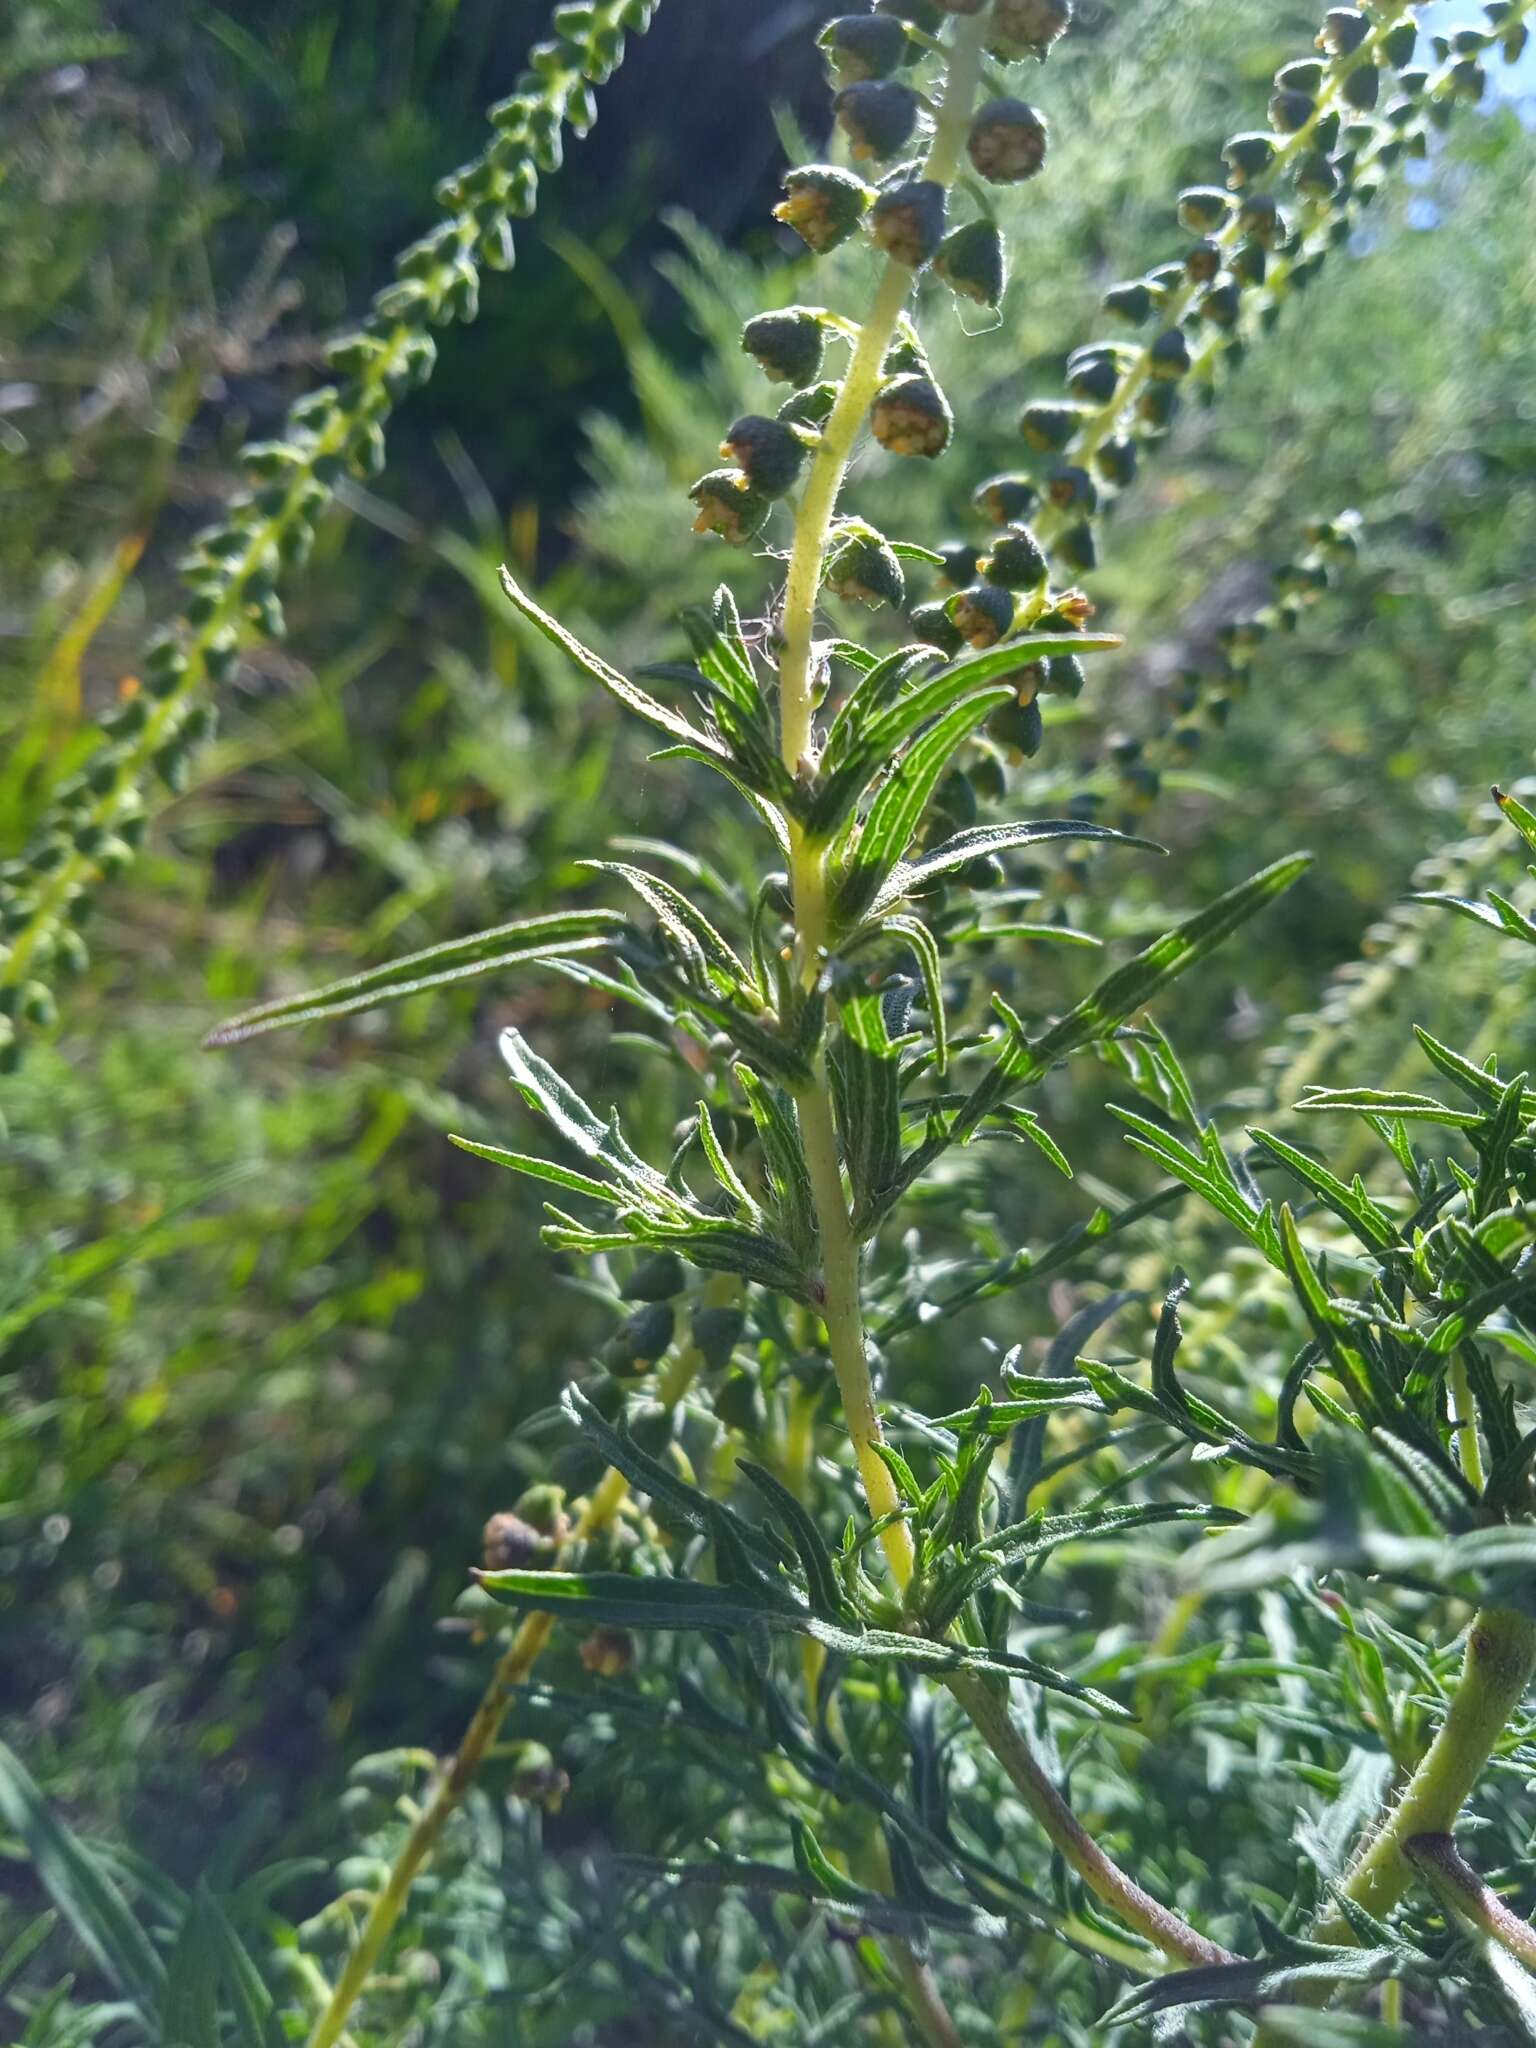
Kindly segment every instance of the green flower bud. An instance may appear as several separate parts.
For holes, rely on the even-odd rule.
[[[993,309],[1000,303],[1006,283],[1006,246],[1001,231],[993,221],[978,220],[959,227],[946,236],[933,259],[933,269],[956,294]]]
[[[853,156],[861,160],[885,160],[901,154],[916,130],[919,107],[918,95],[908,86],[894,81],[867,81],[845,87],[835,95],[833,104],[838,122],[848,137]]]
[[[1094,512],[1098,506],[1098,491],[1090,474],[1075,463],[1056,463],[1044,488],[1044,493],[1059,512]]]
[[[870,232],[875,245],[895,260],[912,269],[921,269],[934,258],[944,234],[947,198],[944,186],[930,179],[914,179],[883,190],[876,199],[870,214]]]
[[[1031,56],[1043,60],[1054,42],[1066,31],[1072,19],[1072,0],[994,0],[990,31],[992,52],[1007,61]]]
[[[966,772],[979,804],[994,804],[1001,801],[1006,793],[1007,783],[1002,764],[995,754],[986,751],[973,761]]]
[[[1214,239],[1204,238],[1193,245],[1184,259],[1185,273],[1192,282],[1208,283],[1218,275],[1222,266],[1223,252],[1221,244]]]
[[[730,544],[743,544],[758,536],[766,522],[770,508],[768,499],[752,489],[746,476],[737,469],[721,469],[709,473],[697,480],[688,493],[699,509],[694,524],[694,532],[715,533]]]
[[[1140,324],[1148,318],[1153,310],[1154,298],[1151,288],[1144,279],[1116,283],[1105,294],[1103,303],[1108,311],[1134,325]]]
[[[936,458],[948,444],[953,430],[953,415],[939,387],[927,376],[911,374],[892,378],[878,393],[871,410],[871,427],[877,441],[892,454]]]
[[[745,1329],[745,1314],[741,1309],[727,1306],[712,1306],[696,1310],[692,1318],[691,1335],[693,1346],[701,1355],[708,1370],[716,1371],[726,1366]]]
[[[1337,172],[1328,155],[1322,149],[1307,154],[1296,169],[1295,178],[1298,189],[1309,197],[1330,197],[1337,189],[1339,181]]]
[[[1227,191],[1221,187],[1197,186],[1185,189],[1179,196],[1177,214],[1180,224],[1193,233],[1206,234],[1221,226],[1225,221],[1233,203]]]
[[[1086,671],[1080,658],[1070,655],[1059,655],[1047,658],[1043,665],[1044,675],[1040,688],[1044,691],[1074,699],[1081,695],[1087,680]]]
[[[1043,740],[1043,718],[1032,689],[1019,698],[1004,702],[988,716],[985,729],[989,737],[1015,757],[1031,758],[1038,752]]]
[[[1179,407],[1179,388],[1173,377],[1169,375],[1144,387],[1136,401],[1136,419],[1149,433],[1156,434],[1166,431]]]
[[[1318,46],[1333,56],[1349,55],[1357,49],[1368,33],[1370,24],[1357,9],[1341,7],[1329,9],[1317,39]]]
[[[862,521],[846,521],[833,531],[828,550],[825,575],[827,586],[844,599],[875,605],[885,602],[898,606],[905,600],[905,581],[900,563],[882,535]]]
[[[677,1255],[669,1251],[659,1251],[642,1260],[621,1289],[622,1298],[630,1301],[651,1302],[664,1301],[682,1292],[686,1282],[685,1268]]]
[[[1032,401],[1025,407],[1020,419],[1020,432],[1029,447],[1041,452],[1058,452],[1068,445],[1089,410],[1081,405],[1056,401]]]
[[[749,1369],[737,1367],[730,1370],[715,1393],[714,1412],[718,1421],[727,1428],[750,1437],[759,1436],[767,1425],[767,1408],[756,1375]]]
[[[972,120],[967,143],[968,154],[976,171],[990,182],[1002,184],[1022,182],[1036,175],[1043,168],[1047,147],[1047,127],[1043,116],[1033,107],[1019,98],[996,99],[982,106]]]
[[[1094,466],[1103,481],[1117,487],[1125,487],[1135,478],[1137,465],[1137,450],[1135,442],[1127,437],[1115,437],[1100,444],[1093,457]]]
[[[1113,397],[1119,385],[1120,365],[1118,353],[1111,345],[1095,344],[1077,350],[1069,357],[1067,367],[1068,387],[1075,399],[1100,405]]]
[[[1324,66],[1317,58],[1304,58],[1287,63],[1274,74],[1274,83],[1279,90],[1299,92],[1310,97],[1317,94],[1323,82]]]
[[[1342,82],[1342,96],[1348,105],[1363,112],[1370,112],[1375,108],[1380,94],[1381,75],[1378,69],[1368,64],[1352,68]]]
[[[1187,338],[1180,327],[1170,327],[1160,334],[1151,345],[1149,356],[1149,372],[1152,379],[1159,381],[1172,381],[1183,377],[1189,371],[1190,359]]]
[[[1057,545],[1059,553],[1069,566],[1084,572],[1092,571],[1099,563],[1095,536],[1091,524],[1084,519],[1067,529],[1060,535]]]
[[[817,310],[793,306],[780,312],[763,313],[748,321],[742,332],[742,348],[754,357],[769,379],[800,388],[815,383],[820,374],[825,354],[825,331]]]
[[[1282,134],[1296,133],[1308,125],[1316,111],[1316,102],[1307,92],[1282,88],[1276,91],[1269,102],[1268,115],[1272,128]]]
[[[984,583],[970,586],[949,601],[950,617],[963,638],[974,648],[983,649],[997,644],[1012,628],[1015,608],[1011,594],[998,586]]]
[[[933,601],[914,608],[908,615],[909,626],[917,639],[936,648],[947,657],[953,657],[965,644],[962,634],[949,615],[948,605],[943,601]]]
[[[989,478],[979,486],[973,496],[973,504],[991,523],[1002,526],[1025,519],[1038,503],[1039,491],[1033,480],[1025,476],[1005,473]]]
[[[1049,570],[1046,556],[1034,534],[1025,525],[1010,528],[997,539],[981,562],[981,571],[987,581],[1012,591],[1036,589],[1047,582]]]
[[[616,1375],[634,1375],[642,1373],[664,1356],[672,1343],[676,1324],[675,1312],[668,1302],[651,1302],[633,1312],[603,1346],[602,1357],[609,1370]]]
[[[788,197],[773,210],[774,217],[793,229],[815,254],[824,254],[845,242],[860,224],[874,197],[873,190],[853,174],[834,166],[812,166],[791,170],[783,179]],[[856,89],[884,90],[874,86]]]
[[[1234,188],[1240,188],[1253,178],[1262,174],[1269,166],[1276,152],[1277,146],[1272,134],[1254,131],[1241,133],[1230,138],[1223,147],[1222,156],[1228,167],[1228,184]]]
[[[806,457],[806,447],[791,425],[761,416],[747,415],[732,423],[721,446],[721,454],[730,457],[745,475],[750,489],[768,500],[785,495],[797,482]]]
[[[1244,288],[1262,284],[1270,272],[1270,260],[1258,242],[1241,242],[1233,252],[1233,275]]]
[[[941,575],[948,584],[959,589],[975,580],[982,550],[977,546],[961,541],[949,541],[941,544],[937,551],[941,559]]]
[[[839,85],[883,79],[908,60],[908,39],[903,25],[890,16],[868,15],[845,15],[830,21],[817,40],[828,54],[833,76]]]
[[[61,972],[68,976],[77,977],[85,972],[89,964],[89,955],[87,947],[76,931],[66,928],[60,931],[57,938],[56,962]]]
[[[828,380],[795,393],[780,408],[776,417],[783,424],[814,429],[823,427],[835,406],[838,387]]]

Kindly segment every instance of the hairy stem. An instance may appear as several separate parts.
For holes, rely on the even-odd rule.
[[[462,1804],[495,1743],[510,1706],[514,1689],[526,1681],[554,1631],[554,1616],[537,1612],[526,1615],[497,1665],[456,1752],[413,1825],[381,1891],[374,1898],[358,1940],[307,2041],[307,2048],[338,2048],[352,2010],[365,1991],[419,1874],[426,1866],[449,1819]],[[628,1493],[628,1479],[614,1467],[608,1469],[588,1500],[569,1541],[572,1550],[614,1521]],[[679,1347],[658,1382],[658,1396],[669,1409],[681,1401],[703,1359],[692,1344]]]
[[[1536,1674],[1536,1620],[1511,1610],[1489,1608],[1476,1614],[1469,1632],[1462,1677],[1445,1719],[1396,1806],[1386,1812],[1358,1853],[1341,1887],[1344,1896],[1380,1919],[1390,1912],[1412,1881],[1423,1838],[1451,1836],[1461,1810]],[[1352,1945],[1356,1937],[1337,1905],[1318,1922],[1315,1938],[1340,1946]],[[1309,1987],[1301,2002],[1325,2004],[1329,1988]],[[1261,2024],[1252,2048],[1274,2048],[1274,2036]]]
[[[1531,1970],[1536,1971],[1536,1927],[1511,1910],[1462,1858],[1451,1834],[1425,1834],[1405,1840],[1402,1852],[1411,1866],[1451,1914],[1497,1944]]]

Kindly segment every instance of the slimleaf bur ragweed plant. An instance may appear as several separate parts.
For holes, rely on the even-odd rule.
[[[535,1030],[506,1029],[499,1047],[526,1115],[511,1143],[458,1142],[548,1190],[547,1248],[585,1272],[615,1327],[560,1406],[592,1482],[543,1481],[495,1511],[461,1619],[496,1641],[494,1669],[455,1755],[370,1762],[355,1789],[370,1807],[381,1786],[402,1796],[343,1895],[306,1929],[299,2018],[310,2048],[412,2037],[398,2015],[419,1982],[421,1901],[451,1895],[483,1778],[552,1813],[569,1788],[553,1749],[507,1730],[599,1727],[642,1786],[685,1771],[687,1812],[610,1865],[615,1895],[633,1905],[617,1933],[568,1904],[541,1906],[540,1941],[565,1914],[573,1961],[668,2014],[679,2039],[1536,2039],[1536,1937],[1501,1894],[1519,1884],[1520,1821],[1478,1808],[1491,1866],[1456,1831],[1489,1775],[1530,1763],[1522,1713],[1536,1662],[1530,1469],[1536,1438],[1506,1366],[1531,1361],[1528,1213],[1536,1100],[1487,1050],[1464,1052],[1421,1036],[1454,1099],[1370,1088],[1307,1088],[1308,1117],[1354,1115],[1397,1179],[1335,1173],[1305,1143],[1261,1126],[1224,1137],[1146,1006],[1260,916],[1307,872],[1302,851],[1173,924],[1075,997],[1019,943],[1022,860],[1035,868],[1090,848],[1114,863],[1158,850],[1134,834],[1156,792],[1155,754],[1118,756],[1117,819],[1018,816],[1020,768],[1048,737],[1042,701],[1089,694],[1097,662],[1117,647],[1080,585],[1096,565],[1103,517],[1185,396],[1209,394],[1309,285],[1399,161],[1480,92],[1490,52],[1518,54],[1528,9],[1514,0],[1422,53],[1414,9],[1391,1],[1327,14],[1315,52],[1284,66],[1265,125],[1233,136],[1220,180],[1179,197],[1185,251],[1108,296],[1124,326],[1068,360],[1065,395],[1028,398],[1019,469],[984,480],[977,545],[936,547],[899,530],[902,465],[952,459],[955,420],[924,345],[924,328],[1005,306],[998,191],[1051,174],[1050,70],[1067,0],[888,0],[821,33],[833,90],[829,160],[791,169],[778,213],[814,256],[861,242],[872,263],[863,301],[753,318],[741,337],[763,375],[763,410],[723,423],[718,461],[691,487],[699,540],[769,551],[778,587],[766,617],[746,623],[728,584],[688,623],[688,655],[631,677],[579,642],[504,571],[509,602],[659,742],[670,776],[709,770],[758,835],[753,872],[722,874],[711,848],[660,839],[601,848],[588,864],[611,902],[520,921],[274,1001],[213,1034],[224,1045],[488,973],[544,970],[609,1003],[669,1057],[681,1114],[669,1156],[645,1157],[623,1105],[584,1100]],[[14,908],[11,976],[40,989],[50,937],[101,867],[142,762],[211,656],[273,601],[280,539],[384,408],[331,393],[268,453],[280,495],[256,493],[193,564],[206,597],[158,655],[133,726],[87,765]],[[1116,1284],[1069,1315],[1043,1359],[999,1357],[963,1313],[1011,1287],[1071,1273],[1111,1281],[1125,1233],[1191,1194],[1268,1276],[1298,1338],[1278,1385],[1220,1376],[1186,1339],[1188,1280],[1167,1274],[1147,1359],[1095,1355],[1108,1327],[1142,1297]],[[1045,1087],[1076,1056],[1096,1059],[1144,1099],[1117,1113],[1130,1147],[1162,1176],[1158,1190],[1026,1254],[1001,1244],[985,1195],[1006,1144],[1043,1177],[1072,1171],[1046,1119]],[[557,27],[500,133],[531,161],[650,8],[599,4],[558,10]],[[451,222],[404,277],[438,279],[447,304],[499,247],[516,165],[496,151],[448,192]],[[1273,598],[1223,635],[1215,695],[1239,696],[1261,644],[1283,633],[1356,545],[1349,517],[1319,523]],[[1168,1576],[1179,1626],[1135,1643],[1061,1600],[1068,1558]],[[438,285],[382,305],[342,368],[388,396],[398,347],[425,347]],[[1282,1777],[1272,1840],[1221,1831],[1226,1788]],[[557,1628],[578,1630],[588,1694],[535,1679]],[[1503,943],[1531,944],[1532,927],[1509,896],[1453,906]],[[936,1330],[963,1404],[930,1414],[923,1402]],[[1005,320],[975,338],[1008,364]],[[1536,821],[1515,797],[1504,814],[1536,844]],[[1178,1632],[1208,1612],[1208,1639],[1186,1649]]]

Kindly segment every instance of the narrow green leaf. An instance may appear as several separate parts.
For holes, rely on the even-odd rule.
[[[437,945],[300,995],[277,999],[247,1011],[210,1032],[203,1043],[210,1048],[228,1045],[274,1030],[347,1015],[421,992],[512,967],[589,952],[610,944],[627,923],[620,913],[596,908],[517,921]]]
[[[888,905],[944,873],[951,872],[979,858],[1053,841],[1086,840],[1115,843],[1160,853],[1167,851],[1154,842],[1117,832],[1110,828],[1066,820],[1044,820],[967,828],[914,860],[898,862],[870,905],[868,915],[875,917]],[[861,834],[859,850],[862,856],[864,840]]]

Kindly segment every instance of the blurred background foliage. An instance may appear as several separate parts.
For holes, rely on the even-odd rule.
[[[503,1137],[510,1107],[493,1040],[508,1021],[547,1039],[585,1093],[629,1101],[632,1135],[659,1151],[682,1107],[651,1054],[599,1001],[563,981],[446,995],[230,1054],[200,1052],[203,1031],[242,1002],[589,891],[576,860],[606,834],[667,835],[747,872],[738,825],[688,770],[659,765],[506,610],[493,571],[507,558],[579,632],[629,665],[679,652],[678,610],[709,592],[721,557],[690,534],[686,487],[758,383],[736,337],[751,311],[853,291],[866,254],[844,251],[815,278],[768,220],[784,146],[825,105],[808,28],[832,9],[816,0],[692,0],[662,8],[470,329],[451,330],[434,383],[401,413],[384,477],[345,488],[289,601],[290,639],[243,662],[188,790],[160,800],[145,860],[104,907],[94,963],[55,1039],[0,1088],[0,1727],[67,1812],[190,1881],[220,1839],[257,1858],[323,1843],[325,1794],[363,1750],[452,1740],[474,1672],[441,1628],[486,1519],[544,1465],[548,1441],[519,1432],[608,1330],[605,1306],[549,1279],[530,1196],[447,1146],[445,1129]],[[1477,839],[1482,791],[1529,770],[1536,533],[1536,152],[1523,71],[1411,173],[1209,412],[1189,412],[1114,522],[1092,592],[1126,647],[1057,718],[1023,783],[1029,807],[1050,815],[1104,772],[1106,732],[1166,737],[1178,671],[1214,660],[1216,628],[1263,600],[1310,518],[1359,507],[1361,560],[1256,666],[1253,690],[1169,772],[1146,825],[1176,856],[1040,876],[1046,894],[1086,889],[1101,932],[1143,932],[1301,842],[1324,857],[1279,913],[1190,984],[1163,1017],[1214,1105],[1286,1107],[1299,1060],[1337,1083],[1404,1061],[1410,1015],[1460,1045],[1498,1018],[1507,1044],[1529,1034],[1529,1009],[1458,926],[1379,923],[1428,851]],[[144,630],[168,610],[178,548],[232,488],[231,455],[316,377],[321,343],[379,281],[541,25],[531,0],[277,0],[260,8],[21,0],[0,33],[0,845],[21,845],[67,735],[130,677]],[[979,535],[969,491],[1015,459],[1020,402],[1057,391],[1066,350],[1102,332],[1101,289],[1177,250],[1172,194],[1214,174],[1223,135],[1260,115],[1274,66],[1310,40],[1311,9],[1251,0],[1096,0],[1039,87],[1054,128],[1050,173],[1006,205],[1016,258],[1001,339],[976,348],[948,308],[927,324],[961,430],[945,462],[882,485],[883,524],[920,541]],[[1079,1074],[1047,1091],[1080,1177],[1004,1176],[998,1249],[1045,1241],[1086,1216],[1097,1194],[1152,1185],[1091,1106],[1116,1083]],[[981,1309],[922,1358],[932,1399],[973,1386],[985,1340],[1041,1342],[1082,1298],[1061,1283]],[[1192,1306],[1273,1349],[1262,1297],[1240,1305],[1177,1213],[1144,1226],[1123,1275],[1156,1286],[1181,1256],[1197,1278]],[[1083,989],[1095,969],[1064,947],[1034,947],[1010,965],[1042,1008]],[[31,1877],[0,1862],[0,1942],[36,1908]],[[745,569],[766,602],[776,565],[769,552]]]

